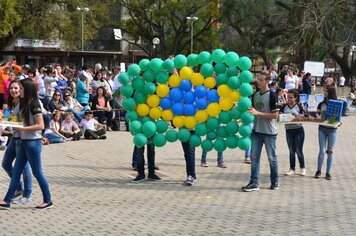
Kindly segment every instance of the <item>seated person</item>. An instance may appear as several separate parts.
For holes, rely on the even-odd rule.
[[[60,133],[61,116],[61,112],[59,111],[54,111],[51,121],[49,123],[49,128],[45,130],[45,138],[47,138],[48,142],[51,143],[61,143],[65,141],[66,139],[67,138]]]
[[[48,106],[50,112],[54,112],[56,110],[64,111],[68,109],[69,108],[65,107],[61,99],[61,92],[58,90],[56,90],[53,95],[52,99],[49,101]]]
[[[347,99],[348,97],[349,105],[354,106],[356,106],[356,87],[352,87],[354,88],[351,88],[351,92],[349,93]]]
[[[83,119],[85,115],[84,114],[85,110],[90,110],[90,107],[88,106],[83,107],[76,99],[72,97],[71,92],[68,90],[67,89],[64,93],[63,105],[67,108],[66,112],[71,112],[75,115],[74,116],[78,123],[79,122]]]
[[[105,133],[106,133],[104,126],[105,128],[105,126],[101,124],[96,120],[93,117],[93,112],[89,110],[88,110],[86,111],[85,112],[85,119],[82,119],[79,125],[79,126],[83,128],[84,132],[84,138],[87,139],[106,139]]]
[[[91,110],[95,111],[93,116],[98,117],[98,122],[104,125],[104,121],[106,120],[107,128],[108,131],[112,131],[111,127],[112,125],[113,112],[110,105],[109,99],[106,95],[106,89],[101,86],[97,88],[96,94],[93,98]]]
[[[60,130],[61,134],[67,138],[72,138],[74,141],[79,140],[83,133],[82,132],[78,126],[74,121],[73,118],[73,114],[68,112],[68,113],[65,114],[65,119],[62,121]]]

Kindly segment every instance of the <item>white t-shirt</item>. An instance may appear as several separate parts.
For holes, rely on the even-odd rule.
[[[294,89],[296,88],[296,84],[298,80],[298,77],[294,75],[291,77],[287,75],[285,78],[286,83],[285,88],[288,90]]]
[[[114,85],[113,90],[115,91],[120,88],[122,87],[122,85],[119,81],[119,75],[121,74],[116,74],[118,75],[115,75],[113,79]]]
[[[339,80],[339,84],[340,86],[344,86],[345,84],[345,77],[341,76]]]
[[[98,123],[98,121],[93,118],[89,120],[89,121],[85,119],[82,119],[79,125],[82,127],[83,127],[84,131],[88,129],[95,131],[96,131],[96,128],[95,128]]]
[[[72,121],[69,123],[64,120],[63,122],[62,120],[61,126],[63,130],[68,131],[73,131],[78,129],[78,125],[73,121]]]

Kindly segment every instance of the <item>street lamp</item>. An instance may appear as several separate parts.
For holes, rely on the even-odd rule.
[[[84,52],[84,13],[85,13],[89,12],[89,8],[85,7],[79,8],[81,7],[77,7],[77,10],[81,12],[81,51]],[[82,66],[84,66],[84,58],[82,54]]]
[[[155,54],[156,57],[156,48],[159,43],[160,43],[160,39],[156,37],[154,39],[153,37],[152,44],[153,42],[153,47]]]
[[[186,17],[187,21],[190,21],[191,23],[191,53],[193,53],[193,26],[194,22],[198,20],[198,17]]]

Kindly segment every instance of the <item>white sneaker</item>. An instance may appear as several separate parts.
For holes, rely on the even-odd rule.
[[[284,174],[287,176],[295,175],[295,171],[291,169],[286,173]]]
[[[305,176],[306,174],[306,169],[305,168],[301,168],[300,174],[301,176]]]

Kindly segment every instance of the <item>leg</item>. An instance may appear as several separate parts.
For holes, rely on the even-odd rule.
[[[260,160],[263,142],[261,135],[254,132],[252,132],[251,137],[252,142],[251,151],[251,172],[250,183],[253,183],[257,185],[259,184],[259,178],[260,164]]]
[[[295,139],[295,143],[296,151],[298,158],[300,166],[301,169],[305,168],[305,163],[303,151],[303,146],[305,137],[305,133],[303,128],[301,128],[296,134]]]
[[[145,147],[144,146],[142,147],[137,147],[138,155],[137,170],[139,175],[145,175],[144,170],[145,163],[144,156],[144,151]]]
[[[289,151],[290,169],[294,171],[295,171],[295,160],[296,144],[295,133],[293,129],[286,129],[286,137],[289,150]]]
[[[137,168],[138,158],[138,149],[136,145],[135,144],[133,153],[132,158],[132,166],[133,168]]]
[[[87,129],[86,131],[85,129],[84,135],[85,139],[98,139],[99,137],[95,132],[95,131]]]
[[[333,152],[334,150],[335,142],[336,144],[337,129],[329,129],[328,136],[328,140],[327,157],[328,155],[327,162],[327,168],[326,173],[328,173],[330,174],[332,167],[334,156]]]
[[[12,165],[16,157],[16,142],[14,138],[10,141],[10,142],[6,150],[5,151],[2,162],[2,166],[10,178],[11,180],[12,176],[13,167]],[[22,191],[22,183],[20,182],[17,188],[17,191]]]
[[[277,135],[266,135],[265,138],[265,147],[269,162],[271,175],[271,183],[278,183],[278,162],[276,154],[276,143]]]
[[[155,146],[152,144],[147,144],[147,157],[148,167],[149,173],[154,173],[155,171]]]
[[[190,145],[189,142],[182,142],[182,146],[183,148],[186,165],[186,168],[187,176],[191,176],[195,179],[196,179],[195,166],[195,148]]]
[[[318,161],[318,165],[317,169],[320,173],[322,168],[324,158],[327,148],[327,129],[321,126],[320,125],[318,130],[319,146],[319,150]]]
[[[223,156],[223,152],[217,152],[217,162],[220,163],[224,163]]]
[[[106,111],[105,114],[106,118],[107,122],[106,120],[107,124],[107,127],[111,127],[112,125],[113,111]]]
[[[106,133],[105,129],[100,129],[96,131],[95,130],[96,135],[101,136],[105,134],[106,134]]]
[[[201,163],[206,163],[207,152],[203,150],[202,153],[201,159]]]

